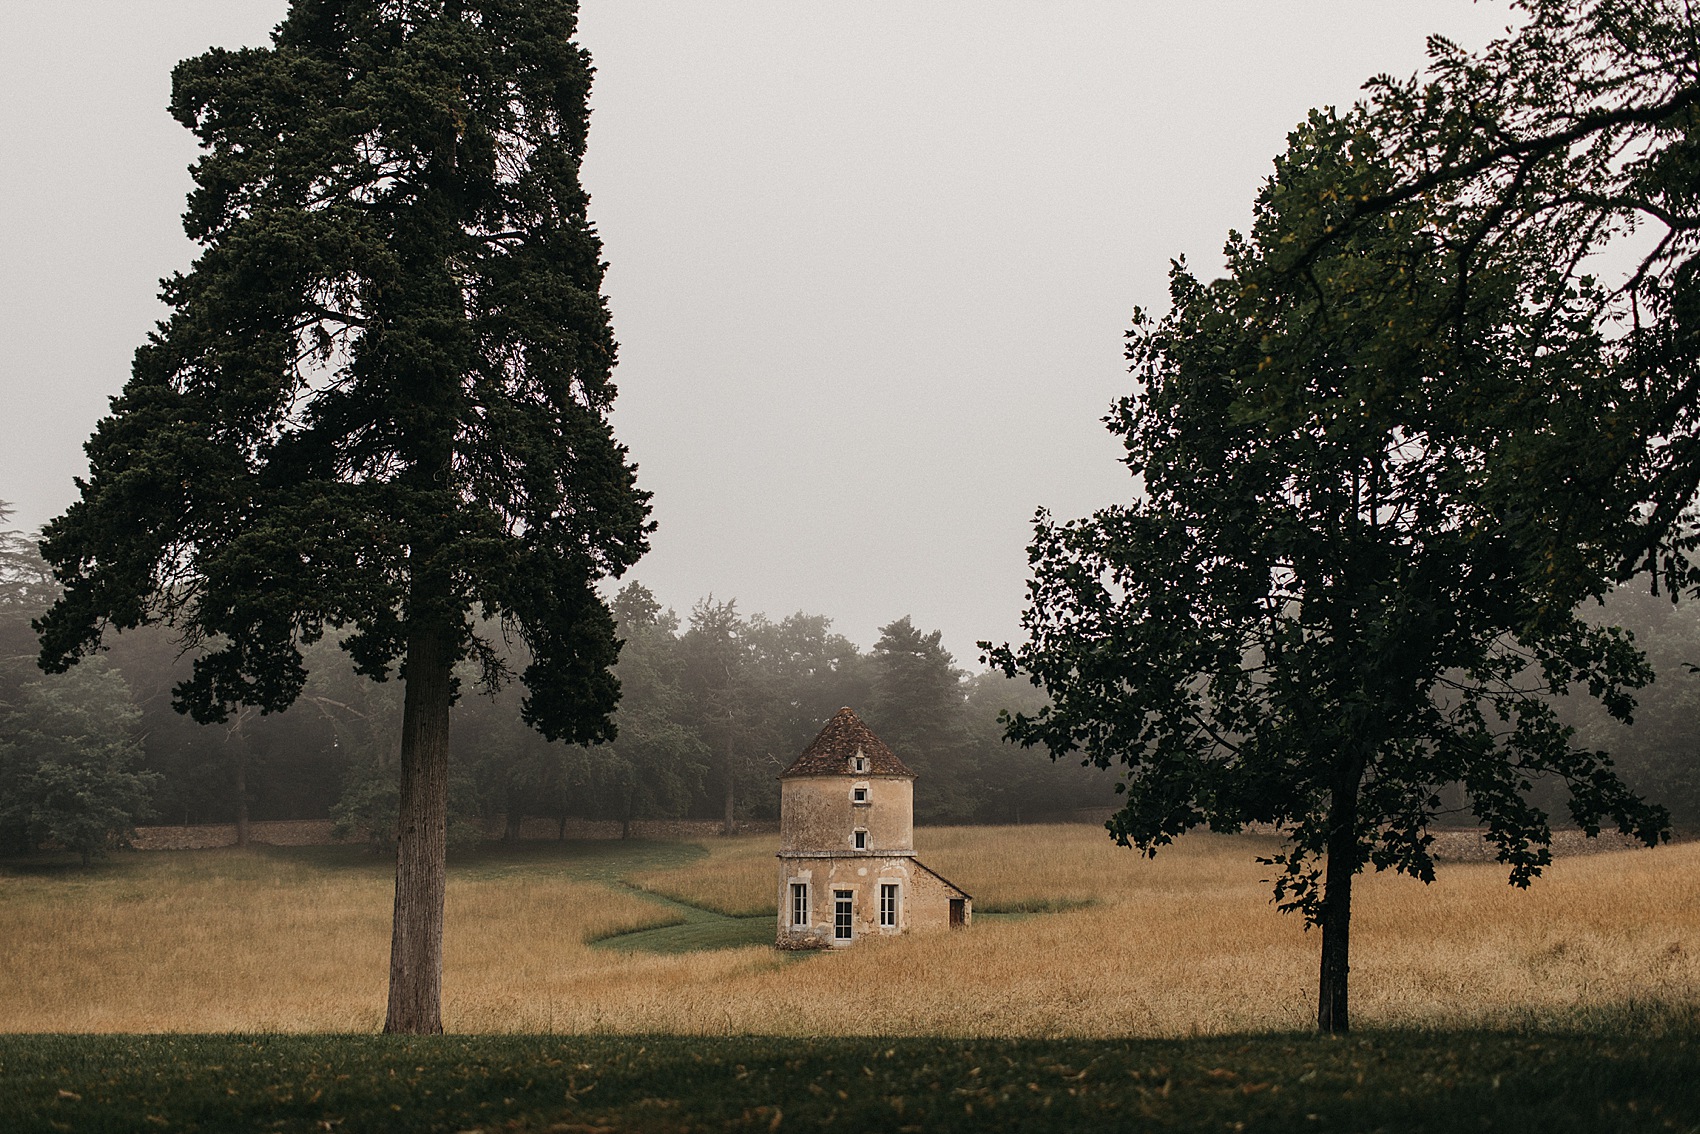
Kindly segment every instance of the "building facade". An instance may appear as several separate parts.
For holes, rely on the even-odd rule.
[[[890,936],[916,930],[966,927],[972,919],[972,897],[916,860],[913,844],[913,772],[847,708],[841,708],[793,764],[781,774],[781,844],[778,856],[778,948],[807,949],[850,945],[866,935]]]

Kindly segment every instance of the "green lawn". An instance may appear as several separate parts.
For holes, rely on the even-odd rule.
[[[597,942],[598,946],[615,950],[663,953],[681,953],[756,945],[772,945],[776,935],[776,918],[772,915],[749,917],[732,917],[688,907],[692,912],[677,923],[605,938]]]
[[[1661,1035],[1376,1034],[1339,1041],[1277,1036],[1171,1041],[956,1041],[940,1039],[584,1038],[186,1037],[0,1036],[0,1125],[8,1131],[533,1131],[542,1132],[831,1129],[851,1131],[1054,1130],[1075,1134],[1108,1129],[1216,1131],[1427,1131],[1564,1132],[1700,1130],[1700,1032]]]

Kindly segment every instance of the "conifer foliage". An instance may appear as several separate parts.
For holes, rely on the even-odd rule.
[[[576,43],[573,0],[296,0],[267,48],[211,51],[176,67],[170,111],[202,144],[184,226],[203,249],[190,270],[164,281],[170,315],[136,354],[132,377],[87,445],[92,470],[75,505],[47,527],[44,550],[66,590],[41,623],[44,666],[61,671],[98,646],[103,630],[170,620],[201,650],[176,704],[200,721],[220,721],[240,703],[280,712],[303,688],[302,647],[334,628],[362,673],[382,680],[398,663],[405,682],[397,892],[387,1031],[439,1031],[447,740],[455,661],[472,656],[490,685],[506,678],[499,656],[473,630],[484,613],[526,645],[524,718],[549,737],[583,743],[609,738],[617,694],[615,625],[593,584],[619,574],[646,550],[648,501],[609,425],[615,346],[601,289],[603,266],[578,175],[586,138],[590,59]]]

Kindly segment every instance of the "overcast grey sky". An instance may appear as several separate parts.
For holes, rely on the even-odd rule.
[[[1350,103],[1368,75],[1418,70],[1431,31],[1477,48],[1509,22],[1504,0],[862,0],[583,0],[582,37],[599,66],[586,180],[611,266],[607,285],[622,350],[616,428],[637,459],[662,527],[634,575],[682,613],[706,592],[777,617],[800,609],[833,616],[838,629],[866,647],[882,624],[907,613],[975,668],[975,639],[1014,636],[1026,578],[1025,545],[1036,506],[1070,517],[1127,496],[1128,480],[1098,419],[1127,385],[1120,344],[1133,306],[1162,306],[1170,257],[1213,268],[1226,231],[1249,220],[1251,198],[1290,128],[1312,106]],[[0,249],[0,496],[17,504],[16,525],[34,528],[71,502],[84,439],[126,377],[130,354],[160,314],[156,280],[193,256],[179,225],[193,141],[165,113],[172,64],[211,45],[260,44],[286,10],[285,0],[0,0],[1,215],[7,220]]]

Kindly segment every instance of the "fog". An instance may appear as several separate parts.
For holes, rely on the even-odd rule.
[[[586,180],[610,265],[607,287],[622,348],[616,428],[638,461],[661,528],[634,576],[681,610],[708,591],[749,611],[827,613],[848,637],[868,646],[882,624],[907,613],[970,664],[975,640],[1016,634],[1030,518],[1039,505],[1068,517],[1126,496],[1128,482],[1097,419],[1128,386],[1120,344],[1134,305],[1162,306],[1170,257],[1212,267],[1227,229],[1247,223],[1252,196],[1289,129],[1311,106],[1349,103],[1370,74],[1417,70],[1430,31],[1479,47],[1510,19],[1506,4],[1445,0],[1332,3],[943,0],[831,5],[784,0],[586,0],[581,32],[599,67]],[[0,497],[18,504],[17,524],[33,529],[72,501],[83,440],[127,375],[129,356],[161,313],[156,280],[193,256],[178,224],[194,144],[165,113],[171,64],[210,45],[260,44],[287,7],[279,0],[96,0],[8,7],[0,55],[0,130],[5,142],[0,328],[6,347],[0,378]]]

